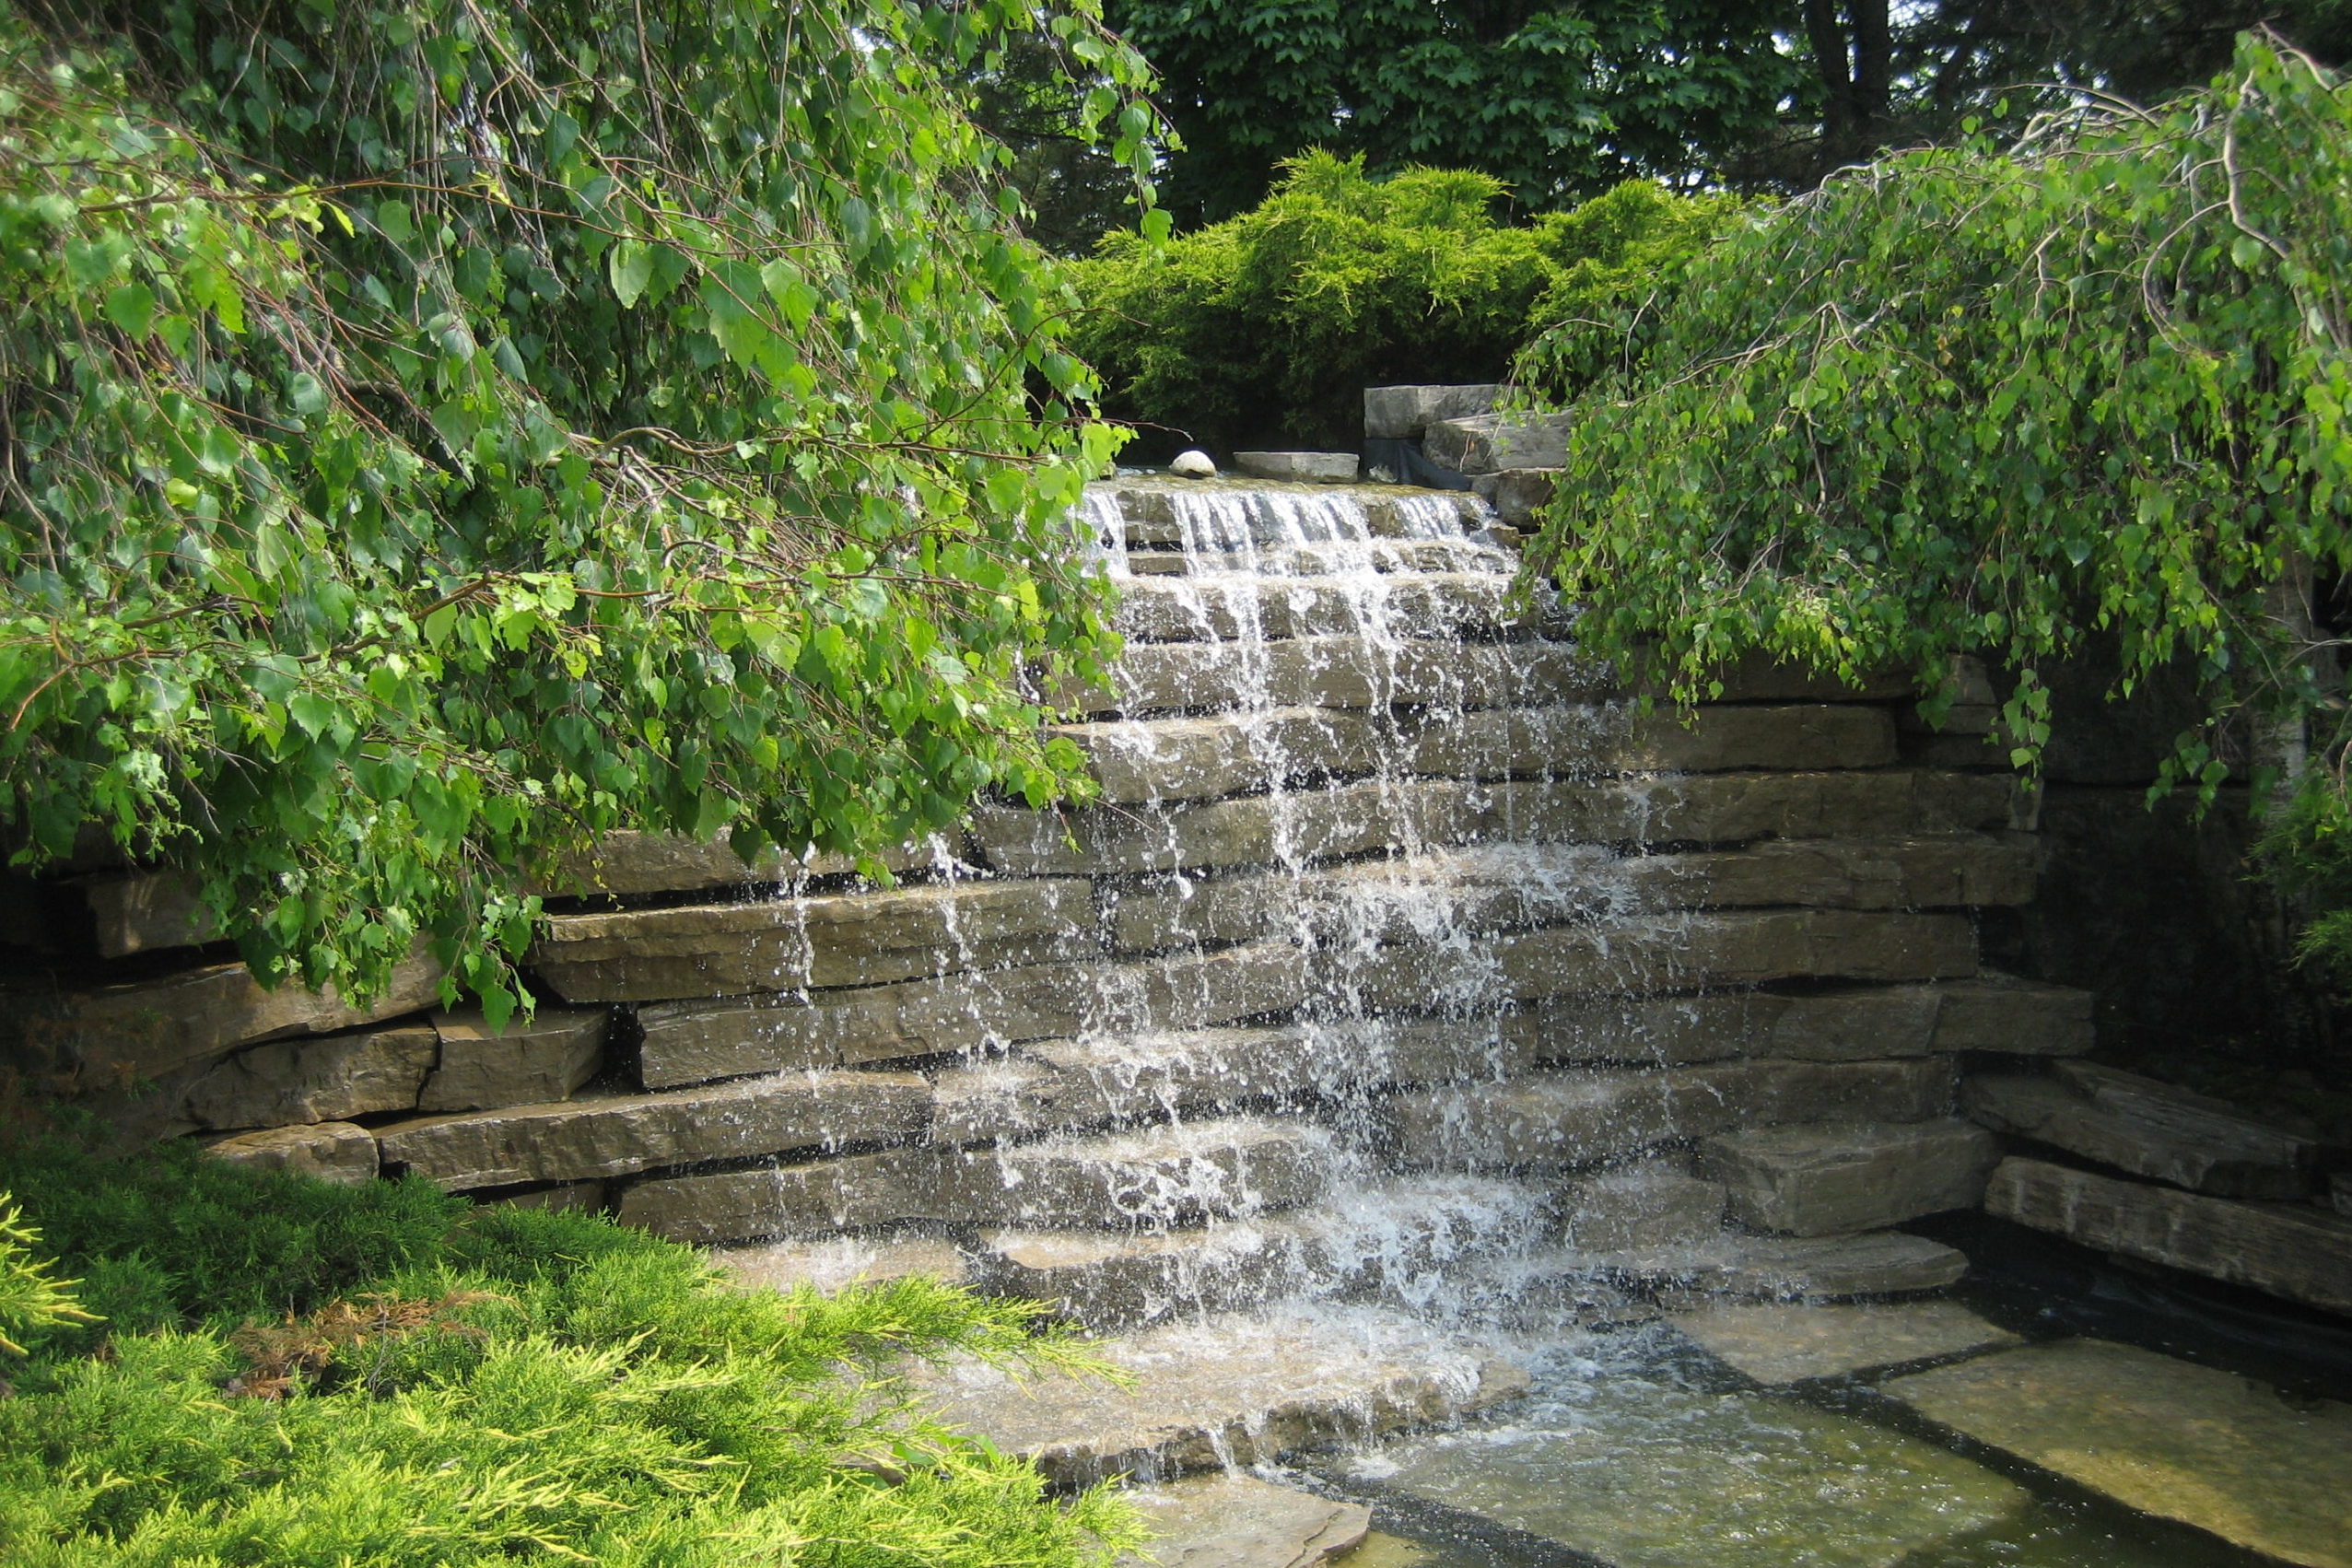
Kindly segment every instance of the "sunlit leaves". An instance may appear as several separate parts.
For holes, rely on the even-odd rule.
[[[1579,630],[1600,650],[1661,660],[1686,696],[1701,694],[1715,663],[1757,648],[1847,675],[1892,663],[1916,670],[1932,689],[1955,653],[1986,653],[2013,681],[2004,717],[2019,764],[2031,765],[2050,731],[2049,691],[2032,676],[2102,637],[2116,651],[2124,693],[2162,670],[2184,670],[2201,691],[2207,728],[2183,741],[2174,776],[2209,790],[2228,772],[2222,721],[2241,708],[2334,727],[2344,695],[2311,657],[2299,603],[2352,567],[2346,301],[2352,298],[2352,88],[2253,38],[2213,88],[2147,115],[2090,115],[2019,147],[1915,153],[1842,176],[1672,278],[1665,308],[1603,326],[1574,325],[1536,345],[1526,369],[1566,391],[1588,386],[1535,565],[1589,606]]]
[[[716,4],[640,35],[638,6],[373,3],[288,13],[236,0],[170,0],[135,40],[67,45],[0,29],[0,326],[20,470],[0,506],[9,562],[0,616],[0,803],[30,865],[70,851],[93,824],[135,856],[188,866],[259,974],[366,992],[421,941],[495,1009],[519,1000],[510,968],[537,905],[511,888],[603,832],[626,826],[866,854],[947,823],[976,790],[1059,789],[1069,769],[1045,751],[1032,682],[1097,675],[1111,646],[1067,509],[1112,450],[1105,430],[1038,414],[1027,380],[1084,392],[1053,330],[1070,303],[1050,265],[963,188],[995,164],[959,111],[960,73],[994,38],[1051,26],[1100,45],[1088,72],[1133,99],[1141,64],[1098,30],[1089,6]],[[660,92],[598,62],[654,62]]]

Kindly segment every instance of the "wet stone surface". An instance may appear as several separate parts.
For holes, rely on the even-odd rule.
[[[1122,1556],[1118,1568],[1315,1568],[1342,1556],[1353,1567],[1352,1551],[1369,1534],[1371,1511],[1361,1504],[1332,1500],[1238,1473],[1217,1473],[1131,1489],[1128,1494],[1155,1535],[1145,1556]]]
[[[1000,1369],[964,1363],[913,1375],[928,1406],[949,1424],[984,1434],[1005,1451],[1028,1454],[1057,1484],[1080,1484],[1120,1473],[1146,1479],[1274,1460],[1282,1455],[1358,1444],[1374,1435],[1452,1421],[1524,1392],[1526,1375],[1482,1345],[1447,1340],[1398,1315],[1366,1310],[1341,1316],[1234,1316],[1170,1326],[1097,1345],[1102,1357],[1133,1376],[1126,1387],[1068,1374],[1016,1377]]]
[[[2327,1400],[2290,1400],[2261,1382],[2130,1347],[2096,1340],[2076,1340],[2020,1350],[1892,1380],[1885,1390],[1931,1419],[2148,1513],[2181,1520],[2245,1547],[2311,1568],[2352,1568],[2352,1406]]]
[[[2016,1345],[2019,1339],[1952,1302],[1930,1301],[1883,1305],[1767,1304],[1707,1305],[1673,1316],[1672,1326],[1741,1373],[1765,1385],[1779,1385]]]
[[[2028,1507],[2029,1495],[2014,1483],[1939,1447],[1776,1394],[1719,1392],[1691,1385],[1657,1365],[1574,1376],[1557,1365],[1526,1418],[1405,1443],[1358,1461],[1345,1472],[1389,1492],[1462,1511],[1625,1568],[1890,1568],[1911,1554],[1995,1526]]]

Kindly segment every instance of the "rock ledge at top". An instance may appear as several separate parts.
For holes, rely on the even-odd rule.
[[[1234,464],[1240,472],[1254,477],[1280,481],[1349,484],[1357,480],[1359,461],[1356,454],[1349,452],[1282,451],[1248,451],[1234,452]]]
[[[1464,384],[1460,385],[1402,385],[1365,388],[1364,392],[1364,435],[1370,439],[1410,439],[1422,437],[1431,423],[1488,413],[1492,409],[1503,390],[1498,384]]]

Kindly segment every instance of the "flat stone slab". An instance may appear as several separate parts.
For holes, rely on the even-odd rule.
[[[969,1284],[968,1260],[953,1240],[932,1236],[885,1236],[782,1242],[714,1252],[711,1260],[734,1284],[745,1289],[790,1290],[804,1283],[827,1295],[853,1286],[921,1275],[950,1284]]]
[[[939,1182],[954,1219],[972,1223],[1042,1227],[1156,1228],[1302,1206],[1320,1198],[1333,1176],[1336,1159],[1328,1131],[1315,1123],[1259,1117],[1235,1117],[1156,1126],[1106,1136],[1060,1138],[943,1156]]]
[[[423,1084],[434,1070],[440,1047],[433,1029],[414,1024],[257,1046],[227,1058],[203,1075],[188,1091],[185,1105],[189,1116],[202,1127],[220,1129],[262,1128],[345,1119],[357,1116],[415,1108]]]
[[[2116,1252],[2252,1288],[2338,1313],[2352,1313],[2352,1220],[2311,1205],[2269,1204],[2218,1199],[2146,1183],[2125,1180],[2013,1156],[1997,1166],[1986,1190],[1985,1208],[1990,1213],[2105,1251]]]
[[[1559,1062],[1626,1062],[1667,1067],[1751,1055],[1833,1062],[1988,1050],[2024,1056],[2060,1056],[2091,1048],[2090,992],[1986,972],[1971,978],[1928,984],[1847,987],[1788,994],[1769,990],[1712,994],[1548,999],[1539,1007],[1536,1048],[1539,1059]]]
[[[1809,1123],[1735,1132],[1704,1140],[1700,1147],[1697,1173],[1726,1187],[1733,1217],[1752,1229],[1816,1237],[1879,1228],[1927,1214],[1977,1206],[2001,1153],[1996,1141],[1974,1124],[1946,1118],[1914,1123]]]
[[[328,1121],[309,1125],[283,1127],[240,1134],[211,1143],[208,1152],[215,1157],[264,1170],[282,1170],[342,1185],[362,1185],[374,1179],[380,1170],[376,1140],[364,1129],[347,1122]]]
[[[1927,1417],[2145,1512],[2185,1522],[2252,1550],[2311,1568],[2352,1568],[2352,1406],[2323,1400],[2288,1404],[2268,1385],[2126,1346],[2086,1340],[2019,1350],[1891,1380],[1883,1390]]]
[[[919,1133],[927,1122],[930,1095],[929,1082],[912,1073],[842,1071],[780,1074],[672,1094],[607,1096],[426,1118],[382,1127],[376,1134],[383,1160],[456,1190],[543,1181],[565,1181],[628,1174],[657,1167],[854,1143],[904,1141]]]
[[[292,985],[265,990],[241,963],[212,965],[160,977],[108,986],[87,991],[27,991],[0,997],[0,1050],[29,1069],[78,1077],[86,1083],[158,1078],[220,1058],[245,1045],[293,1036],[332,1033],[389,1019],[438,1003],[441,968],[420,949],[395,967],[381,996],[364,1007],[348,1004],[332,988],[315,993]]]
[[[1360,1545],[1370,1532],[1371,1510],[1360,1504],[1336,1501],[1234,1471],[1183,1479],[1129,1490],[1125,1498],[1140,1510],[1153,1536],[1146,1556],[1124,1555],[1119,1568],[1316,1568]]]
[[[1726,1235],[1710,1245],[1590,1256],[1582,1260],[1587,1268],[1604,1269],[1660,1290],[1661,1296],[1686,1305],[1722,1295],[1796,1302],[1911,1293],[1941,1289],[1958,1281],[1969,1269],[1965,1255],[1948,1246],[1904,1233],[1887,1231],[1843,1236],[1792,1238]]]
[[[1995,1074],[1975,1076],[1963,1086],[1962,1106],[1977,1120],[1997,1131],[2034,1140],[2136,1175],[2217,1196],[2280,1199],[2299,1199],[2312,1190],[2317,1150],[2313,1141],[2239,1113],[2228,1104],[2146,1077],[2082,1062],[2065,1062],[2045,1075]]]
[[[1714,1393],[1603,1371],[1565,1423],[1480,1428],[1410,1442],[1360,1462],[1360,1471],[1382,1486],[1478,1515],[1623,1568],[1882,1568],[1939,1557],[1935,1550],[2023,1513],[2030,1497],[2016,1484],[1938,1446],[1772,1392]]]
[[[1352,484],[1358,477],[1359,458],[1353,452],[1245,451],[1233,453],[1234,466],[1241,473],[1255,477],[1281,481]]]
[[[978,1284],[995,1293],[1048,1301],[1060,1316],[1097,1329],[1129,1328],[1184,1313],[1258,1308],[1284,1298],[1378,1293],[1385,1287],[1409,1287],[1492,1251],[1499,1241],[1525,1229],[1544,1205],[1540,1188],[1469,1176],[1439,1176],[1350,1187],[1316,1207],[1202,1226],[1150,1232],[1000,1229],[981,1232],[974,1265]]]
[[[985,881],[550,918],[544,922],[529,960],[560,995],[575,1002],[650,1001],[877,984],[1018,962],[1037,962],[1080,955],[1063,948],[1060,938],[1083,937],[1092,919],[1090,890],[1082,881]]]
[[[610,1009],[543,1006],[531,1018],[512,1017],[502,1031],[492,1031],[479,1009],[434,1012],[431,1024],[438,1038],[438,1065],[424,1084],[416,1107],[426,1112],[450,1112],[544,1103],[566,1099],[589,1081],[600,1068],[611,1022]]]
[[[910,1376],[929,1410],[950,1427],[987,1436],[1001,1450],[1028,1456],[1056,1485],[1077,1486],[1123,1473],[1147,1479],[1273,1461],[1283,1454],[1343,1445],[1387,1433],[1449,1422],[1523,1394],[1527,1375],[1480,1345],[1442,1336],[1399,1314],[1366,1311],[1340,1316],[1233,1316],[1172,1325],[1097,1344],[1096,1353],[1134,1378],[1126,1387],[1071,1374],[1016,1374],[970,1362],[917,1369]]]
[[[1675,1328],[1748,1376],[1768,1386],[1841,1375],[2021,1343],[2018,1338],[1949,1301],[1861,1305],[1795,1304],[1712,1305],[1677,1315],[1670,1319]]]

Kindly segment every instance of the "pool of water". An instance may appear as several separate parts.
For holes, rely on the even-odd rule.
[[[1536,1382],[1531,1397],[1486,1420],[1454,1431],[1421,1434],[1316,1464],[1303,1480],[1373,1505],[1376,1534],[1343,1568],[2241,1568],[2278,1561],[2134,1508],[1931,1423],[1876,1388],[1877,1373],[1760,1387],[1664,1322],[1611,1330],[1539,1329],[1515,1348]],[[2061,1249],[1978,1228],[1964,1237],[1980,1267],[1958,1296],[1976,1313],[2032,1342],[2099,1339],[2267,1381],[2285,1400],[2341,1399],[2352,1389],[2352,1333],[2322,1320],[2277,1313],[2225,1293],[2185,1292]],[[2192,1489],[2212,1479],[2182,1474],[2177,1484]]]

